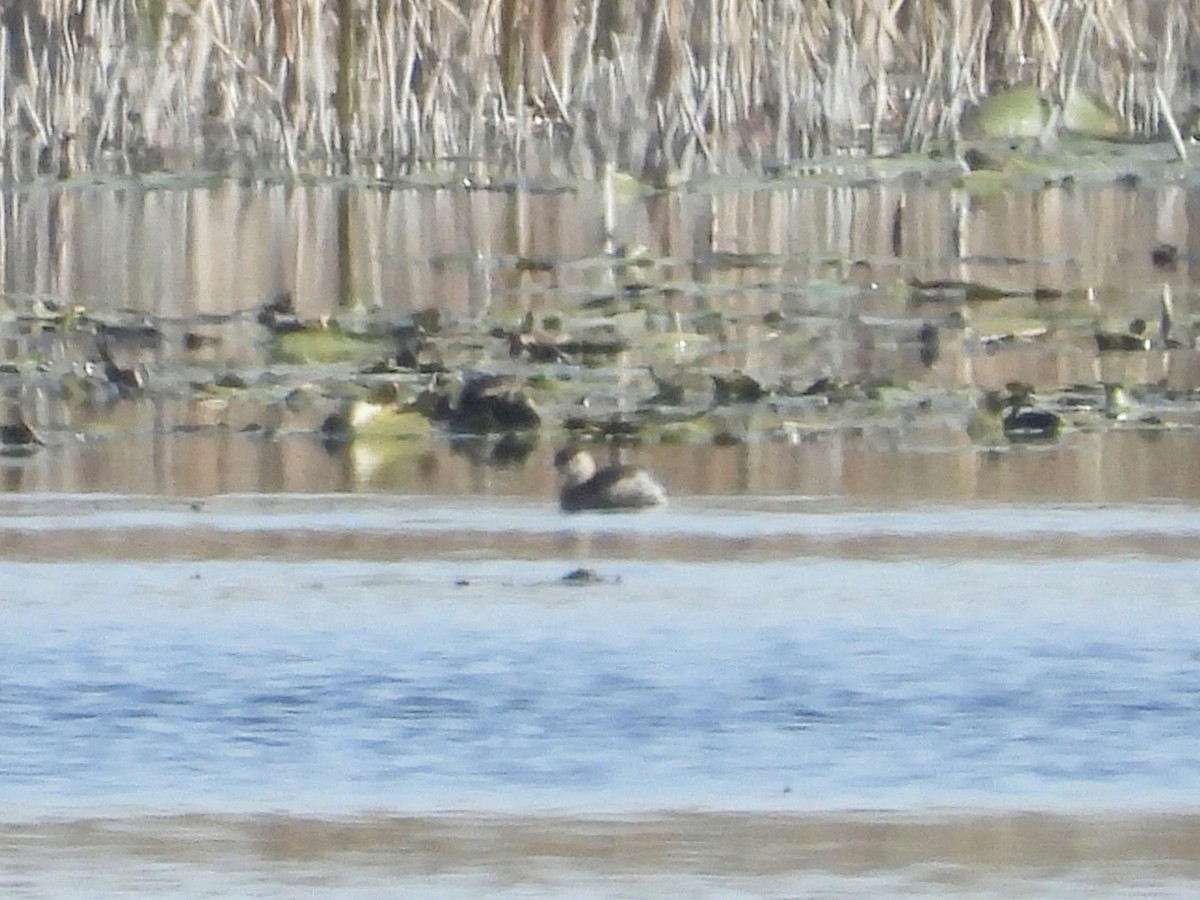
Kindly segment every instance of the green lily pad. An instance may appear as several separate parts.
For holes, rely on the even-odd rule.
[[[277,335],[274,344],[275,358],[280,362],[295,364],[311,364],[345,362],[365,362],[378,356],[386,349],[386,342],[378,338],[367,338],[332,329],[306,329]]]
[[[414,439],[427,437],[433,433],[433,427],[428,418],[421,413],[413,410],[383,409],[363,421],[355,424],[355,437],[369,439]]]

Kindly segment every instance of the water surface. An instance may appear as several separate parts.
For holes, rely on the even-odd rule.
[[[0,640],[0,762],[10,894],[41,897],[81,878],[80,851],[115,890],[200,896],[232,885],[240,893],[281,897],[310,886],[338,895],[379,896],[400,885],[444,895],[618,893],[647,897],[671,883],[753,894],[1008,891],[1080,895],[1102,882],[1119,891],[1145,882],[1182,896],[1196,875],[1192,817],[1200,776],[1192,739],[1200,720],[1195,554],[1200,512],[1180,503],[909,506],[868,510],[797,498],[790,507],[683,497],[665,511],[641,516],[562,516],[549,504],[517,500],[458,503],[406,496],[227,496],[192,505],[149,498],[41,495],[0,503],[0,529],[33,547],[66,533],[79,553],[9,551],[0,565],[5,630]],[[590,566],[603,581],[581,587],[562,578],[577,566]]]
[[[714,184],[623,198],[612,222],[602,222],[593,185],[556,193],[401,185],[64,185],[3,195],[3,395],[46,439],[38,453],[0,459],[0,882],[6,896],[597,896],[1194,895],[1197,861],[1200,486],[1189,244],[1195,192],[1186,183],[1056,184],[972,199],[944,172],[924,183],[869,165],[776,184]],[[709,411],[732,441],[647,442],[626,452],[668,484],[671,506],[644,516],[569,516],[558,512],[550,460],[563,433],[553,420],[516,460],[438,429],[427,438],[329,447],[316,433],[323,416],[364,379],[364,360],[307,366],[285,356],[254,312],[280,291],[293,292],[301,318],[391,328],[434,306],[456,343],[453,364],[578,387],[593,409],[630,410],[653,392],[654,341],[703,374],[746,370],[776,391],[761,405]],[[610,301],[635,301],[636,341],[602,367],[514,359],[491,328],[514,328],[525,314],[588,316]],[[972,398],[1018,377],[1072,404],[1062,438],[1036,447],[974,442],[965,432]],[[1092,329],[1157,316],[1164,285],[1174,291],[1176,347],[1099,355]],[[118,361],[145,367],[143,393],[117,397],[97,375],[96,322],[134,327]],[[826,376],[889,380],[900,390],[887,402],[809,403],[803,386]],[[920,300],[908,279],[969,278],[1026,293],[986,302]],[[1136,400],[1125,421],[1104,418],[1102,383],[1125,382]],[[613,245],[640,245],[654,263],[630,285]],[[944,329],[938,359],[924,360],[914,336],[926,320]],[[1149,248],[1163,240],[1184,250],[1170,272],[1154,267]],[[392,372],[404,390],[419,390],[425,375]],[[296,413],[286,401],[298,390],[314,402]],[[877,280],[853,281],[856,260]]]

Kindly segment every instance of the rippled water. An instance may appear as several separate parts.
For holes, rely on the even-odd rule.
[[[6,885],[19,896],[56,895],[77,874],[82,847],[121,890],[197,896],[235,884],[237,894],[282,895],[308,887],[375,897],[400,884],[445,894],[659,893],[671,872],[716,891],[885,893],[939,887],[929,862],[948,852],[947,872],[990,871],[954,889],[989,889],[1033,877],[1037,893],[1083,894],[1106,865],[1111,887],[1152,877],[1164,893],[1192,885],[1200,690],[1195,507],[1177,504],[910,507],[872,510],[685,498],[652,515],[568,517],[526,500],[434,503],[425,497],[215,497],[202,507],[140,498],[68,496],[10,499],[0,506],[0,601],[5,627],[0,635],[0,862],[26,874]],[[1056,871],[1038,869],[1036,829],[1056,820],[1053,840],[1074,842]],[[645,864],[628,848],[646,828],[658,833],[662,855]],[[1081,851],[1129,832],[1141,835],[1137,850]],[[1148,837],[1170,811],[1187,837]],[[769,824],[778,853],[748,851]],[[583,565],[602,582],[574,585],[562,577]],[[978,845],[953,851],[956,817]],[[853,836],[881,827],[866,854]],[[558,849],[522,849],[514,833]],[[729,818],[675,821],[682,811]],[[20,549],[45,543],[46,559]],[[58,535],[75,554],[53,550]]]

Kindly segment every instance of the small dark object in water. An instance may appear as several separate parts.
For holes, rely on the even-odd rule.
[[[117,365],[111,355],[106,337],[98,332],[96,336],[96,345],[103,364],[105,378],[116,388],[119,396],[124,397],[135,397],[142,393],[145,380],[140,370],[135,367],[124,368]]]
[[[712,440],[714,446],[725,447],[739,446],[744,442],[742,438],[736,434],[728,430],[723,430],[718,432],[714,435]]]
[[[184,348],[189,351],[197,351],[209,347],[215,347],[221,344],[221,338],[214,336],[201,334],[193,331],[189,331],[184,334],[183,341]]]
[[[520,326],[516,331],[508,332],[503,329],[493,329],[493,335],[508,340],[510,357],[515,358],[525,355],[534,362],[553,363],[565,362],[567,358],[561,346],[565,336],[557,332],[538,327],[532,312],[528,312],[523,316]]]
[[[753,403],[766,396],[767,392],[757,380],[752,377],[741,372],[735,371],[730,376],[715,375],[711,376],[714,387],[714,403],[718,405],[726,405],[734,403]]]
[[[938,328],[931,323],[924,322],[918,333],[918,339],[920,346],[920,358],[924,367],[930,368],[936,363],[940,354],[940,338]]]
[[[1132,331],[1124,333],[1096,331],[1095,338],[1098,352],[1132,352],[1149,350],[1152,342],[1141,333],[1136,333]],[[1144,321],[1141,326],[1144,328]]]
[[[836,377],[822,376],[802,391],[800,396],[823,396],[831,403],[844,403],[862,395],[858,385],[846,382]]]
[[[115,343],[142,349],[157,349],[162,345],[163,335],[160,329],[148,320],[136,323],[98,323],[96,327],[98,333],[106,342],[111,341]]]
[[[424,329],[418,325],[415,324],[394,329],[392,335],[396,345],[395,363],[399,368],[415,370],[419,370],[421,366],[421,353],[427,345]]]
[[[44,446],[44,442],[40,438],[25,421],[19,419],[0,426],[0,453],[11,456],[32,454],[39,446]]]
[[[577,568],[564,575],[562,579],[562,583],[578,586],[583,586],[603,584],[606,580],[593,569],[585,568]]]
[[[560,503],[563,510],[569,512],[588,510],[633,510],[659,506],[666,502],[666,490],[653,476],[641,468],[623,465],[613,465],[598,470],[591,454],[583,448],[568,447],[561,450],[555,455],[555,466],[566,478],[560,494]]]
[[[1008,290],[977,282],[948,279],[939,279],[928,281],[912,278],[909,283],[912,290],[910,297],[913,303],[936,301],[951,301],[956,302],[964,299],[972,302],[1000,300],[1009,297],[1027,295],[1028,292]]]
[[[345,414],[338,412],[328,414],[323,421],[319,430],[325,442],[326,450],[340,449],[353,441],[355,434],[353,426]]]
[[[1004,160],[995,155],[987,153],[977,147],[970,147],[962,154],[962,161],[970,171],[1002,171],[1004,167]]]
[[[532,401],[521,392],[503,388],[504,379],[489,375],[475,375],[464,385],[455,406],[449,415],[450,425],[455,431],[480,434],[507,431],[529,430],[539,427],[541,419]]]
[[[1172,271],[1176,270],[1179,253],[1177,246],[1165,243],[1159,243],[1152,248],[1151,255],[1151,259],[1154,266],[1161,270]]]
[[[905,205],[903,195],[897,204],[893,214],[891,228],[891,247],[893,255],[898,258],[902,256],[903,246],[903,217]]]
[[[435,334],[441,331],[441,315],[440,310],[435,307],[430,307],[425,309],[413,312],[412,317],[413,326],[421,330],[423,334]]]
[[[215,387],[230,389],[244,389],[248,386],[244,377],[237,372],[228,371],[218,375],[214,380]]]
[[[822,376],[812,383],[801,392],[801,396],[814,396],[826,394],[830,394],[843,389],[844,385],[841,381],[830,376]]]
[[[1051,441],[1057,437],[1062,427],[1062,422],[1059,416],[1053,412],[1024,407],[1029,406],[1033,391],[1032,385],[1020,382],[1010,382],[1004,391],[989,390],[983,395],[981,403],[967,425],[968,435],[978,442],[990,443],[994,435],[997,439],[1001,432],[1006,439],[1013,443]]]
[[[303,330],[304,326],[297,316],[293,298],[291,292],[282,292],[260,308],[257,317],[258,323],[266,327],[276,334],[281,334]]]
[[[1013,442],[1051,440],[1058,436],[1062,425],[1060,417],[1051,411],[1022,408],[1029,406],[1033,392],[1032,385],[1021,382],[1010,382],[1006,387],[1009,395],[1004,403],[1010,409],[1003,419],[1003,428],[1005,436]]]
[[[537,333],[513,332],[508,336],[510,357],[515,358],[525,355],[533,362],[550,363],[561,363],[567,361],[567,356],[561,348],[559,339],[555,336],[543,333]]]
[[[1060,299],[1064,296],[1064,291],[1059,288],[1040,286],[1034,287],[1033,296],[1035,300],[1041,302]]]
[[[1044,410],[1022,410],[1012,409],[1004,418],[1004,433],[1012,441],[1026,441],[1051,440],[1057,437],[1061,429],[1061,419],[1057,414]]]

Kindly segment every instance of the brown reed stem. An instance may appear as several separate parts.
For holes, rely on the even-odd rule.
[[[1062,102],[1079,89],[1120,110],[1136,128],[1150,131],[1185,108],[1189,73],[1200,66],[1200,22],[1187,0],[1130,0],[1086,4],[1037,0],[847,0],[843,3],[797,3],[792,0],[236,0],[7,0],[0,11],[0,106],[7,118],[0,145],[11,178],[31,175],[38,155],[74,134],[85,165],[120,159],[136,170],[193,152],[195,168],[236,164],[325,172],[476,157],[468,165],[565,167],[580,175],[595,172],[603,156],[621,169],[688,172],[693,163],[713,170],[785,163],[798,155],[854,149],[865,138],[872,152],[950,140],[964,107],[991,88],[1033,82]]]

